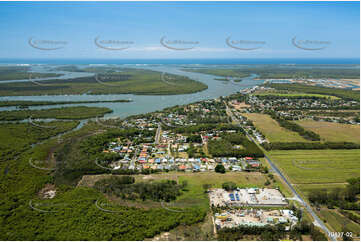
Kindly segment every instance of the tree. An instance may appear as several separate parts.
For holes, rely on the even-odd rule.
[[[215,172],[220,173],[224,173],[222,174],[226,173],[226,169],[225,168],[222,164],[218,164],[215,168]]]
[[[206,194],[206,192],[213,186],[210,184],[203,184],[202,186]]]
[[[226,182],[222,184],[222,188],[226,190],[227,191],[232,191],[236,189],[237,187],[237,185],[233,182]]]

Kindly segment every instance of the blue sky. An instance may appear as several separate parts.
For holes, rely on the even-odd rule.
[[[73,2],[32,2],[0,2],[0,58],[112,58],[123,59],[140,58],[144,59],[153,58],[359,58],[360,48],[360,9],[359,2]],[[124,41],[131,42],[128,49],[115,51],[100,48],[93,43],[97,36],[101,40]],[[60,41],[66,42],[61,49],[47,51],[34,48],[28,44],[29,38],[33,40]],[[167,48],[160,43],[162,36],[167,40],[178,40],[196,43],[185,45],[194,47],[189,50],[176,50]],[[325,47],[320,50],[306,50],[291,44],[294,37],[299,41],[313,41],[313,45],[308,43],[312,48]],[[241,50],[233,48],[226,44],[227,37],[232,41],[243,41],[240,47],[257,47],[257,50]],[[173,45],[180,48],[183,44]]]

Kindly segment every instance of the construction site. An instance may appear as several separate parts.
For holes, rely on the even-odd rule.
[[[227,191],[223,189],[213,189],[209,191],[210,202],[211,206],[218,207],[236,207],[243,206],[250,207],[248,206],[261,207],[263,206],[268,207],[276,207],[289,205],[287,201],[278,189],[258,188],[250,188],[242,189],[238,188],[232,191]]]
[[[233,209],[225,210],[220,213],[215,213],[215,223],[217,230],[224,228],[231,228],[241,226],[260,226],[260,227],[268,225],[283,224],[285,225],[286,231],[293,227],[298,222],[298,218],[294,214],[292,210],[268,210],[249,208],[251,209]]]

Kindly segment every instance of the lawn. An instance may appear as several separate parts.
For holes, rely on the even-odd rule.
[[[246,117],[251,120],[257,129],[260,130],[263,135],[271,142],[310,142],[302,137],[296,132],[291,131],[279,126],[279,124],[267,114],[251,113],[243,113],[242,115]]]
[[[360,173],[360,150],[356,149],[354,150],[300,150],[278,151],[274,151],[268,152],[273,162],[275,162],[280,169],[288,176],[292,183],[310,184],[311,183],[344,183],[349,177],[358,177]]]
[[[305,129],[310,130],[320,135],[322,141],[337,142],[349,142],[360,143],[360,125],[343,124],[330,122],[321,122],[310,120],[303,120],[295,122],[300,125]]]
[[[338,213],[337,211],[328,209],[321,209],[320,214],[327,222],[332,229],[336,232],[351,232],[353,233],[353,237],[359,237],[360,231],[360,226],[354,222],[350,220],[344,216]]]

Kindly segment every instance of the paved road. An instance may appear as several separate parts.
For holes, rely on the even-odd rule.
[[[299,201],[305,206],[307,210],[315,220],[315,225],[319,226],[326,234],[328,236],[330,236],[331,240],[336,241],[336,239],[333,235],[332,237],[331,234],[329,230],[322,221],[313,210],[309,204],[299,195],[292,185],[277,167],[267,155],[265,153],[265,157],[267,161],[270,165],[273,170],[282,178]],[[241,126],[238,120],[232,113],[229,109],[228,105],[226,103],[226,110],[227,114],[231,116],[232,120],[237,122],[238,125]],[[248,138],[258,145],[258,143],[248,134],[246,134]]]
[[[327,234],[325,235],[329,235],[332,240],[336,242],[336,238],[332,236],[329,230],[324,224],[323,222],[313,210],[309,204],[300,196],[299,195],[292,185],[277,167],[267,155],[265,153],[265,157],[268,162],[272,168],[284,181],[289,187],[299,201],[306,207],[307,211],[311,214],[314,219],[316,223],[315,225],[317,225]],[[255,143],[256,143],[254,139],[250,136],[247,134],[248,137]]]
[[[159,144],[160,136],[161,129],[161,125],[159,123],[158,126],[155,137],[155,144]]]

